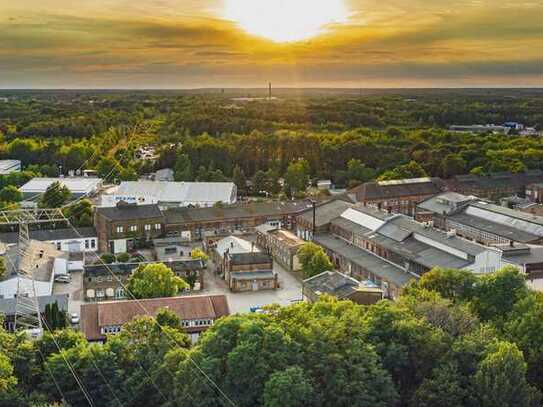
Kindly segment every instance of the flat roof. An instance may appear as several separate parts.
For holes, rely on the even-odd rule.
[[[4,160],[0,160],[0,171],[3,171],[10,170],[14,167],[20,167],[21,163],[21,161],[20,160],[10,159],[6,159]]]
[[[70,190],[72,194],[84,194],[89,193],[97,189],[102,184],[102,179],[91,177],[71,177],[49,178],[42,178],[36,177],[27,182],[27,183],[20,187],[20,191],[27,194],[34,193],[44,193],[50,185],[57,182],[66,187]]]

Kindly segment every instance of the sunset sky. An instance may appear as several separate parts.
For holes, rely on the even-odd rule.
[[[0,88],[150,88],[261,87],[271,80],[275,86],[324,87],[448,87],[477,86],[543,86],[543,0],[192,0],[0,0]]]

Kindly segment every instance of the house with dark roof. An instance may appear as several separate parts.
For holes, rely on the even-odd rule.
[[[95,252],[98,248],[98,242],[97,233],[94,227],[83,227],[79,228],[42,229],[34,230],[30,230],[30,238],[37,241],[50,243],[54,244],[57,250],[73,253],[90,252]],[[17,232],[0,233],[0,241],[6,245],[17,244],[19,236]]]
[[[426,177],[422,178],[370,182],[366,182],[348,192],[355,197],[356,202],[359,202],[366,206],[372,207],[387,211],[391,213],[401,213],[409,216],[413,216],[417,204],[425,199],[439,193],[443,190],[443,181],[439,178],[430,178]]]
[[[305,299],[311,302],[316,302],[324,294],[333,296],[343,300],[350,300],[361,305],[372,305],[383,299],[383,291],[375,284],[369,281],[360,281],[338,271],[326,271],[303,281],[303,295]]]
[[[128,204],[121,202],[114,207],[98,207],[95,212],[95,227],[98,235],[99,249],[102,252],[119,253],[128,252],[138,248],[150,246],[153,238],[160,237],[164,234],[165,219],[163,214],[157,205],[144,205]]]
[[[200,334],[211,326],[220,318],[230,314],[227,298],[223,295],[210,295],[208,296],[188,296],[124,301],[104,302],[85,304],[81,305],[81,329],[87,340],[103,342],[107,340],[107,335],[114,335],[123,331],[123,325],[138,317],[146,315],[155,316],[162,308],[173,312],[180,318],[182,326],[193,342],[196,342]]]

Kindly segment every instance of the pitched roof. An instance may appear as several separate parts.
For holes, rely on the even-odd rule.
[[[163,215],[158,205],[144,205],[124,204],[120,204],[114,207],[100,207],[96,208],[96,213],[113,221],[126,221],[146,219],[154,219],[163,218]]]
[[[315,294],[329,294],[340,298],[347,298],[357,291],[362,290],[367,290],[380,292],[381,291],[378,286],[368,281],[361,282],[351,277],[337,271],[326,271],[303,281],[304,287],[311,289]]]
[[[222,202],[229,203],[233,197],[236,189],[235,184],[231,182],[181,182],[159,181],[125,181],[120,184],[115,194],[124,195],[142,195],[153,196],[160,202],[191,202],[195,203],[202,202]]]
[[[315,211],[316,227],[320,227],[330,223],[334,219],[341,215],[344,211],[353,206],[353,205],[345,201],[338,199],[334,199],[317,205]],[[297,217],[302,219],[311,224],[313,223],[313,209],[309,208]]]
[[[271,256],[269,254],[260,252],[251,252],[247,253],[236,253],[229,255],[230,263],[234,265],[242,265],[259,264],[270,263],[273,261]]]
[[[172,208],[164,211],[167,224],[181,224],[197,222],[225,221],[229,220],[259,217],[284,216],[282,215],[296,214],[311,207],[310,201],[273,202],[255,202],[222,207],[192,208]]]
[[[356,187],[350,191],[355,193],[358,201],[367,201],[389,199],[407,196],[424,196],[436,194],[441,192],[443,183],[439,178],[419,178],[415,179],[411,179],[390,181],[368,182]]]
[[[72,228],[52,229],[42,230],[30,230],[30,238],[39,241],[47,241],[66,240],[93,237],[98,237],[94,227],[82,227],[75,230]],[[0,233],[0,241],[7,244],[14,244],[18,242],[18,232],[8,232],[6,233]]]
[[[88,340],[98,340],[103,338],[100,332],[100,327],[122,325],[139,316],[146,315],[156,316],[160,309],[166,308],[178,315],[181,320],[216,319],[230,314],[228,303],[225,295],[212,295],[208,296],[190,296],[150,299],[102,302],[81,305],[81,328]]]

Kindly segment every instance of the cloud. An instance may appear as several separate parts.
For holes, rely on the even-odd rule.
[[[481,84],[501,86],[505,84],[542,86],[543,82],[540,68],[543,64],[543,31],[540,27],[543,14],[543,5],[539,2],[491,2],[487,0],[391,0],[385,3],[375,0],[351,0],[350,24],[330,26],[325,34],[302,43],[278,44],[252,37],[218,15],[219,1],[155,0],[142,3],[123,0],[89,0],[80,10],[67,0],[29,0],[36,8],[0,10],[0,58],[0,87],[35,86],[138,87],[167,86],[250,86],[270,80],[285,85],[316,86],[382,86],[402,84]],[[66,14],[51,13],[63,9]]]

